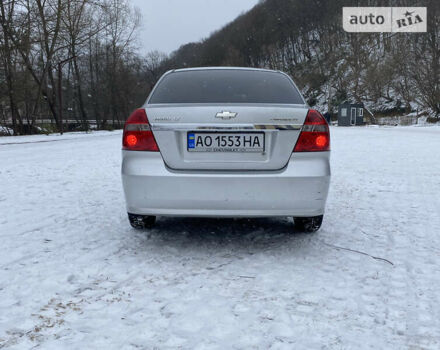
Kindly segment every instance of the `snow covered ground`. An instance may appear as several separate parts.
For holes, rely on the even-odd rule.
[[[0,348],[93,349],[167,348],[200,349],[254,348],[269,349],[440,349],[440,127],[365,128],[332,128],[332,182],[324,225],[317,234],[293,233],[291,219],[194,219],[160,218],[155,229],[149,232],[131,230],[126,217],[120,179],[120,131],[77,135],[0,138]]]

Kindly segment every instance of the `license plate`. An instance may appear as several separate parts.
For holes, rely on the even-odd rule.
[[[192,132],[188,132],[187,137],[187,148],[189,152],[264,152],[264,132],[250,133],[240,133],[236,132],[232,133]]]

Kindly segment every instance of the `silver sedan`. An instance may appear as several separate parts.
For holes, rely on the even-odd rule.
[[[122,179],[130,224],[136,228],[147,228],[153,225],[157,216],[240,217],[293,216],[296,228],[310,233],[319,229],[323,218],[330,180],[330,138],[328,124],[319,112],[309,108],[291,78],[282,72],[259,69],[215,67],[173,70],[163,75],[154,88],[142,108],[135,110],[126,122],[123,135],[122,168]]]

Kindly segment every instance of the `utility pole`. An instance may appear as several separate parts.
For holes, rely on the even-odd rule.
[[[76,58],[76,56],[72,56],[58,63],[58,90],[59,110],[59,129],[61,136],[63,133],[63,121],[62,102],[62,68],[64,64],[70,61],[75,58]]]

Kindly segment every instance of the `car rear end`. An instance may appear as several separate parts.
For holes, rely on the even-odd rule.
[[[323,215],[330,181],[329,150],[330,141],[328,125],[319,113],[308,108],[293,82],[287,75],[276,71],[230,68],[203,68],[172,71],[163,76],[142,108],[135,111],[127,121],[124,131],[122,158],[122,177],[128,213],[135,215],[151,215],[233,217],[286,216],[311,217]]]

